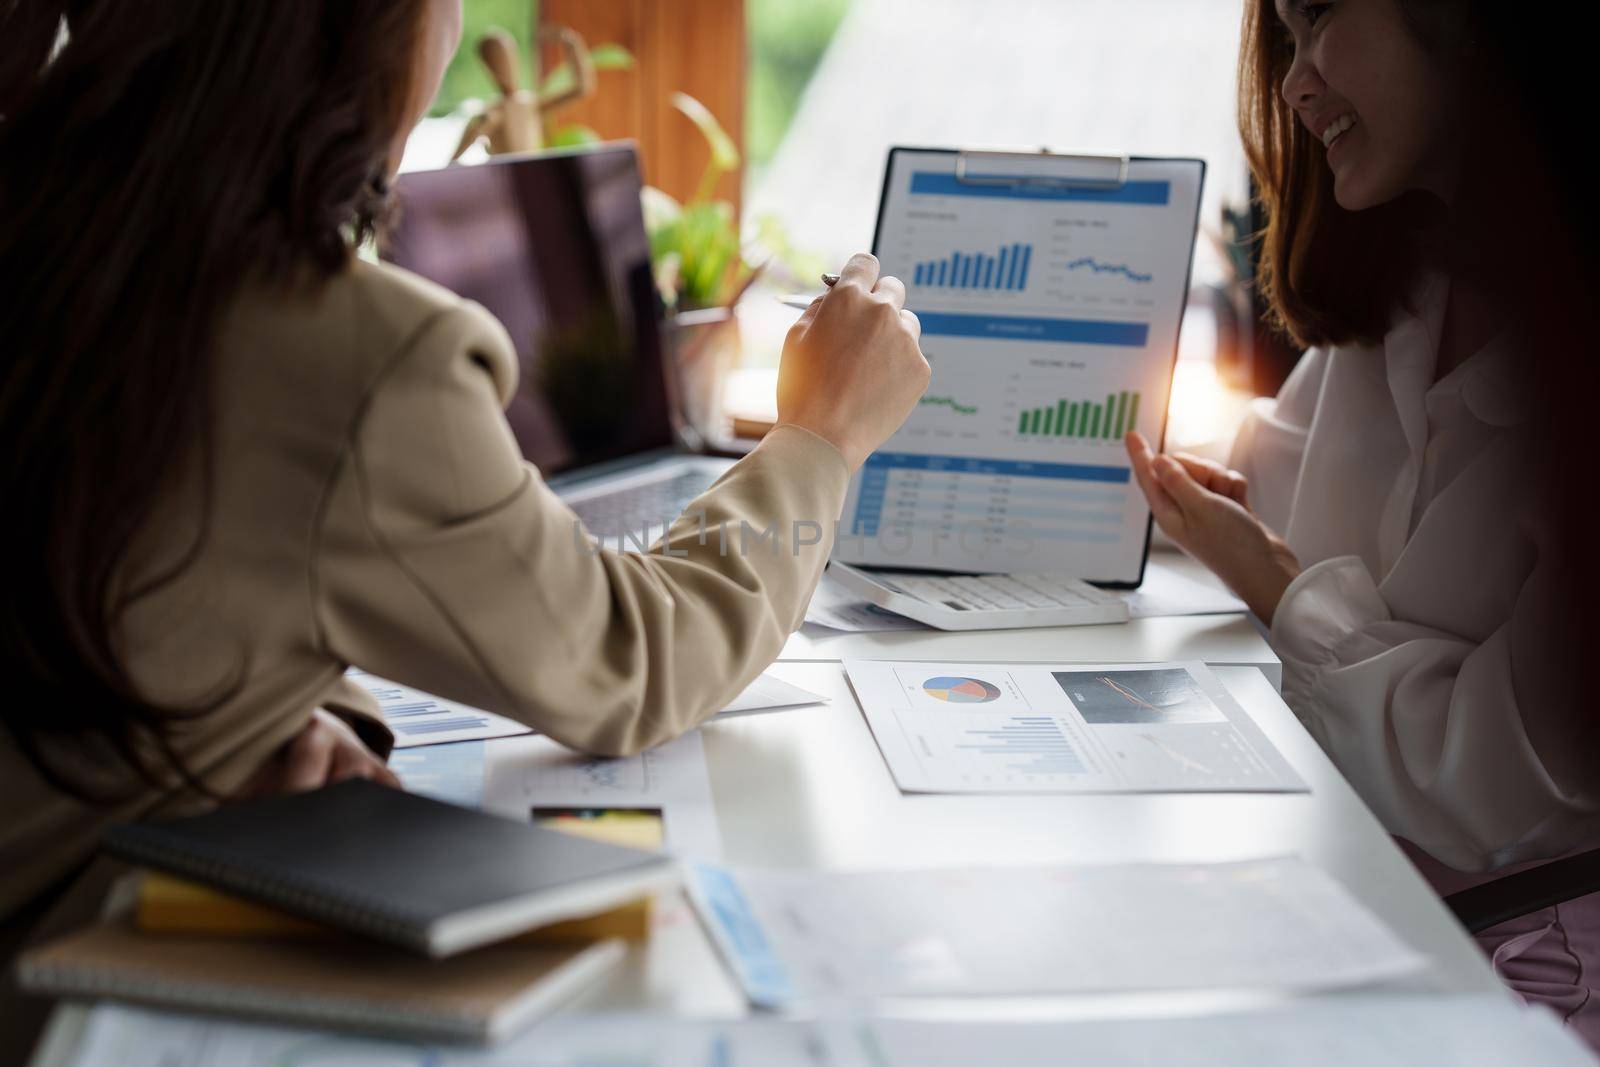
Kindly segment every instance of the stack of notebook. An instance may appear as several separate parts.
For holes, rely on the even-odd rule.
[[[106,836],[112,855],[164,872],[147,875],[136,903],[98,925],[30,952],[18,961],[19,980],[31,991],[54,995],[129,999],[181,1007],[332,1024],[427,1038],[498,1041],[608,972],[626,953],[622,940],[594,934],[639,931],[637,901],[678,881],[676,866],[664,856],[482,814],[361,781],[352,781],[312,793],[282,797],[171,822],[117,827]]]

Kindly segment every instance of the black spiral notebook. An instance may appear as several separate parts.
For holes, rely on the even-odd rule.
[[[352,780],[317,791],[267,799],[178,820],[117,826],[106,833],[105,849],[120,859],[176,874],[303,917],[435,957],[445,957],[552,923],[597,914],[678,882],[676,863],[661,855],[606,844],[470,810],[360,780]]]

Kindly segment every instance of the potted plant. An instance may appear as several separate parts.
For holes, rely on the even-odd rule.
[[[739,149],[709,110],[691,95],[675,91],[670,103],[696,126],[708,146],[708,161],[692,198],[682,203],[653,185],[643,188],[643,208],[655,279],[668,313],[665,337],[678,385],[678,403],[687,429],[702,445],[725,437],[721,390],[739,355],[739,330],[732,308],[762,273],[765,264],[752,266],[744,256],[733,204],[713,197],[718,178],[740,165]]]
[[[741,164],[739,149],[708,108],[687,93],[674,92],[669,101],[701,134],[708,148],[708,160],[693,196],[682,203],[658,187],[645,185],[641,199],[654,277],[667,313],[664,337],[677,388],[678,421],[689,443],[700,447],[725,437],[721,389],[739,357],[739,328],[732,308],[771,262],[799,259],[774,219],[760,226],[760,242],[776,254],[753,266],[745,256],[733,204],[714,197],[717,180]],[[478,56],[502,94],[492,103],[469,102],[467,125],[454,156],[482,142],[492,154],[585,144],[601,140],[594,131],[575,123],[555,124],[555,114],[596,91],[595,71],[627,69],[634,59],[620,44],[586,45],[581,36],[563,27],[541,27],[538,42],[557,46],[561,60],[530,89],[519,87],[515,42],[505,30],[491,29],[478,42]]]

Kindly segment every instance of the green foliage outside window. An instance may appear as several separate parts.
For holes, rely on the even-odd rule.
[[[530,82],[528,46],[537,6],[529,0],[465,0],[463,5],[464,29],[461,47],[448,68],[431,111],[435,115],[451,114],[467,99],[494,99],[498,93],[475,53],[476,42],[483,33],[492,27],[499,27],[510,32],[519,44],[522,60],[521,79],[525,88]]]
[[[848,8],[850,0],[748,0],[747,23],[749,37],[746,159],[758,166],[770,160],[785,132],[816,66]],[[508,30],[523,47],[523,79],[528,80],[528,44],[537,9],[533,0],[464,0],[463,46],[450,65],[431,113],[439,115],[452,113],[467,99],[491,99],[496,93],[472,48],[480,35],[493,25]]]
[[[747,0],[747,29],[749,34],[746,158],[758,168],[770,160],[777,150],[817,65],[850,4],[850,0]]]

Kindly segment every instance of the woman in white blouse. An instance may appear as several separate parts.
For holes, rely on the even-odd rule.
[[[1593,318],[1563,211],[1560,161],[1541,142],[1535,107],[1515,95],[1539,80],[1518,48],[1532,33],[1501,5],[1384,0],[1284,4],[1251,0],[1241,59],[1241,129],[1267,214],[1261,275],[1280,326],[1309,348],[1276,399],[1257,401],[1237,439],[1229,467],[1185,456],[1156,456],[1137,434],[1127,441],[1137,476],[1161,528],[1226,581],[1266,625],[1285,667],[1284,693],[1293,710],[1442,893],[1600,843],[1600,773],[1575,621],[1595,604],[1570,501],[1581,488],[1560,484],[1593,376],[1585,361]],[[1600,894],[1507,923],[1481,936],[1503,978],[1526,996],[1549,1002],[1594,1044],[1600,1036]]]

